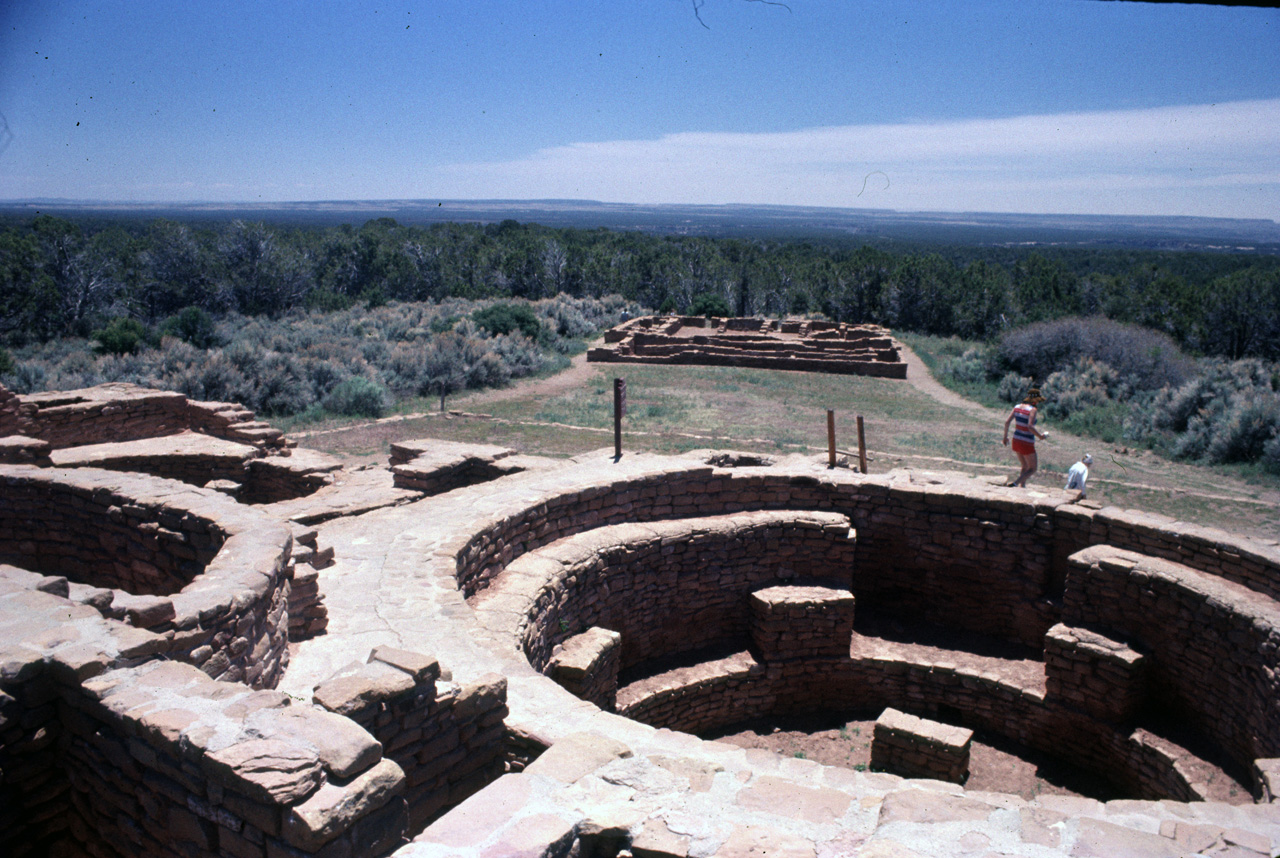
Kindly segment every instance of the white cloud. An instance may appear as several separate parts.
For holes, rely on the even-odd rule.
[[[680,132],[657,139],[578,143],[540,150],[522,159],[498,163],[455,164],[434,172],[428,193],[463,198],[585,198],[637,203],[742,203],[885,207],[906,210],[960,210],[1142,214],[1184,214],[1275,218],[1280,216],[1280,99],[1207,105],[907,124],[830,127],[766,134]],[[864,181],[876,170],[888,177],[887,185],[876,176]]]

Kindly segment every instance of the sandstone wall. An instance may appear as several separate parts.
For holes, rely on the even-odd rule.
[[[422,655],[381,646],[372,652],[367,665],[330,679],[316,688],[313,699],[327,710],[350,718],[377,738],[386,757],[394,761],[405,772],[405,795],[410,830],[418,830],[449,807],[454,806],[504,774],[505,759],[506,678],[491,673],[463,687],[442,678],[438,661]]]
[[[411,815],[422,821],[479,789],[502,773],[506,682],[496,675],[462,688],[449,684],[436,693],[437,662],[415,653],[382,650],[367,668],[387,671],[355,693],[341,679],[316,691],[338,713],[273,692],[213,679],[189,664],[153,660],[167,648],[165,636],[104,619],[91,608],[0,577],[0,855],[84,854],[104,858],[131,858],[138,855],[196,858],[281,858],[301,856],[385,855],[405,843]]]
[[[685,570],[660,586],[646,577],[613,577],[615,570],[665,563],[646,556],[647,528],[671,543],[674,532],[695,527],[700,516],[742,510],[826,510],[847,517],[857,528],[858,552],[851,582],[858,607],[1044,649],[1053,624],[1065,622],[1079,660],[1059,646],[1052,659],[1056,685],[1046,694],[1044,661],[964,669],[945,659],[854,653],[850,659],[804,651],[803,635],[774,635],[785,642],[760,663],[746,653],[650,677],[618,690],[618,712],[652,724],[702,732],[758,715],[826,709],[876,711],[888,706],[991,730],[1023,745],[1075,760],[1093,771],[1110,772],[1136,795],[1193,799],[1205,794],[1186,749],[1134,725],[1144,707],[1161,703],[1162,680],[1148,687],[1138,666],[1130,677],[1116,674],[1092,645],[1111,639],[1117,657],[1160,662],[1150,653],[1166,639],[1132,633],[1131,622],[1158,625],[1180,641],[1154,676],[1176,670],[1175,700],[1197,698],[1200,714],[1224,724],[1206,735],[1229,751],[1228,768],[1246,772],[1258,756],[1273,756],[1280,725],[1274,716],[1275,628],[1272,599],[1231,581],[1280,579],[1280,553],[1275,547],[1197,528],[1181,547],[1177,523],[1117,510],[1082,510],[1057,492],[1035,499],[1022,492],[927,477],[798,476],[757,469],[693,469],[565,490],[528,509],[478,524],[473,538],[457,545],[457,576],[485,624],[515,628],[536,667],[559,640],[594,624],[621,631],[624,652],[635,635],[644,653],[623,660],[630,666],[704,645],[703,591],[695,557],[671,565]],[[1099,533],[1211,560],[1212,572],[1195,574],[1238,593],[1233,603],[1221,596],[1184,598],[1171,617],[1140,608],[1122,587],[1153,587],[1146,572],[1100,591],[1056,571],[1068,562],[1062,551],[1083,549]],[[638,613],[656,589],[671,591],[666,608],[690,629],[678,642],[645,637],[646,630],[603,620],[609,611]],[[757,585],[749,550],[721,558],[717,588],[748,591]],[[1119,614],[1104,621],[1076,606],[1082,598],[1100,602]],[[587,546],[598,559],[579,568],[571,554],[571,545]],[[1207,612],[1217,616],[1206,630],[1188,627],[1185,620]],[[527,625],[484,617],[491,603],[494,614],[525,615]],[[1232,744],[1228,737],[1254,733],[1267,738]],[[1166,607],[1180,603],[1173,591],[1158,597]],[[659,519],[649,524],[613,525],[626,519]],[[512,577],[486,589],[504,567]],[[1224,674],[1203,686],[1200,680],[1212,669]],[[1235,697],[1224,710],[1212,701]],[[1059,682],[1080,669],[1079,681]]]
[[[1280,643],[1280,605],[1242,586],[1179,564],[1101,545],[1072,555],[1064,605],[1064,621],[1117,634],[1147,654],[1149,679],[1163,706],[1174,709],[1224,748],[1245,768],[1255,759],[1280,756],[1280,678],[1275,671]]]
[[[282,433],[266,424],[255,421],[252,413],[233,403],[195,402],[176,392],[154,390],[127,383],[110,383],[80,390],[39,393],[17,397],[24,409],[20,426],[12,417],[0,420],[2,434],[23,434],[49,441],[57,448],[171,435],[189,429],[229,440],[250,444],[263,449],[282,449],[285,445]]]
[[[754,590],[775,582],[820,577],[848,587],[852,579],[855,544],[846,518],[836,514],[778,512],[601,528],[512,562],[503,586],[493,593],[509,600],[520,595],[529,606],[522,629],[524,651],[534,668],[545,671],[554,646],[596,625],[622,634],[621,669],[661,656],[748,641],[750,621],[746,598]],[[529,590],[521,588],[521,571],[526,565],[556,564],[556,574]]]
[[[107,616],[164,634],[168,656],[197,665],[214,678],[244,681],[256,687],[273,687],[287,664],[289,579],[292,536],[288,527],[213,492],[163,480],[94,469],[55,470],[21,466],[0,466],[0,562],[72,582],[68,594]]]

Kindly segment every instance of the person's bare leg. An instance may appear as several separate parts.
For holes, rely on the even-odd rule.
[[[1038,466],[1038,457],[1036,453],[1023,455],[1023,462],[1024,470],[1020,480],[1022,486],[1025,487],[1030,479],[1036,471]]]
[[[1026,482],[1035,471],[1037,463],[1035,454],[1029,454],[1017,453],[1021,468],[1021,472],[1018,478],[1013,482],[1012,486],[1025,487]]]

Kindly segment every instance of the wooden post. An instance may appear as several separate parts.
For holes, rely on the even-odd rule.
[[[827,428],[828,442],[829,468],[835,468],[836,464],[835,420],[834,414],[834,410],[827,409]]]
[[[860,471],[863,475],[867,473],[867,461],[863,419],[862,415],[857,415],[856,419],[858,443],[859,465]]]
[[[621,432],[622,418],[625,414],[626,408],[626,386],[625,379],[615,377],[614,382],[614,423],[615,445],[615,460],[620,460],[622,453],[622,437]]]

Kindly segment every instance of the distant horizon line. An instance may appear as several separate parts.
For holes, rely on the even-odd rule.
[[[281,201],[219,200],[185,201],[163,200],[133,201],[55,197],[29,197],[13,199],[0,199],[0,208],[52,206],[106,209],[185,208],[196,209],[263,209],[316,206],[397,206],[414,205],[419,207],[470,206],[522,206],[549,205],[645,209],[735,209],[823,211],[870,215],[882,214],[901,215],[988,216],[1042,218],[1080,218],[1106,220],[1142,219],[1146,220],[1217,221],[1280,225],[1280,221],[1271,218],[1188,214],[1111,214],[1080,212],[1029,212],[964,209],[920,209],[862,208],[799,204],[759,203],[638,203],[570,198],[474,198],[468,199],[431,197],[413,198],[339,198]]]

